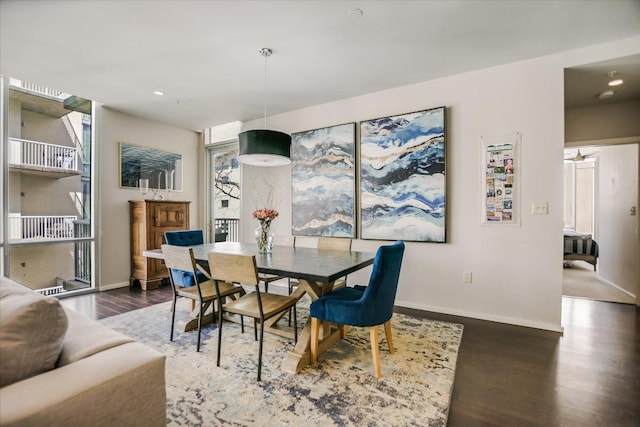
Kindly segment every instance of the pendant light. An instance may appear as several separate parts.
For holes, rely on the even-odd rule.
[[[251,130],[243,132],[238,135],[239,141],[239,148],[238,161],[246,165],[263,166],[280,166],[290,164],[290,158],[291,136],[282,132],[266,129],[267,107],[267,58],[272,55],[272,50],[268,48],[263,48],[259,52],[265,59],[264,123],[265,129]]]

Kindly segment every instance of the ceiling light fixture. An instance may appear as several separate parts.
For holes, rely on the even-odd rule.
[[[239,148],[238,161],[244,164],[258,166],[282,166],[291,163],[290,158],[291,136],[285,133],[266,129],[267,125],[267,58],[273,54],[272,50],[268,48],[262,48],[259,52],[265,58],[264,111],[264,129],[246,131],[239,134]]]
[[[610,81],[608,84],[608,86],[618,86],[623,84],[625,82],[621,79],[617,79]]]
[[[603,99],[609,98],[613,96],[615,91],[609,90],[606,91],[602,92],[599,95],[598,93],[598,98]]]
[[[160,96],[166,95],[165,94],[165,93],[161,91],[154,91],[153,94]]]

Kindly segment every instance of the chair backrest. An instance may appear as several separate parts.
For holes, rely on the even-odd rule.
[[[204,243],[204,234],[202,229],[194,229],[192,230],[182,230],[168,231],[164,233],[166,243],[169,245],[178,246],[190,246]],[[181,287],[189,287],[194,285],[196,281],[194,279],[191,268],[185,270],[185,269],[167,266],[170,270],[172,279],[175,285]]]
[[[257,286],[259,283],[258,272],[254,255],[248,255],[232,254],[217,252],[210,252],[208,255],[209,265],[212,279],[230,283],[239,283]]]
[[[274,244],[280,246],[284,246],[295,247],[295,236],[281,235],[276,235],[274,240]]]
[[[164,233],[166,243],[170,245],[179,246],[189,246],[203,244],[204,242],[204,235],[203,230],[199,229],[194,229],[192,230],[184,230],[168,231]]]
[[[195,268],[195,261],[193,257],[193,252],[191,248],[165,244],[161,246],[165,264],[169,269],[177,269],[189,272],[193,272]]]
[[[164,244],[161,247],[163,253],[165,265],[171,270],[170,280],[172,287],[175,293],[177,287],[194,286],[198,286],[198,293],[201,297],[201,292],[197,276],[197,271],[196,262],[194,257],[192,248]]]
[[[351,247],[352,239],[348,238],[324,237],[319,237],[317,243],[317,249],[339,250],[343,250],[350,251]]]
[[[378,250],[375,257],[369,283],[362,297],[363,307],[367,308],[370,324],[383,324],[392,317],[399,278],[405,245],[402,241],[398,241],[391,245],[381,246]]]

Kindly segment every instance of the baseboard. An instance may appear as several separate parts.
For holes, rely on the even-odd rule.
[[[129,287],[129,282],[123,282],[119,283],[115,283],[107,285],[102,285],[98,287],[99,292],[100,291],[106,291],[125,287]]]
[[[557,325],[544,322],[526,321],[528,320],[491,315],[488,315],[484,313],[480,313],[454,309],[412,303],[412,302],[396,300],[395,305],[401,307],[433,312],[470,318],[508,324],[549,331],[563,333],[564,329],[561,325]]]
[[[635,299],[636,299],[636,295],[606,279],[599,275],[598,274],[598,279],[603,282],[613,287],[631,297]]]

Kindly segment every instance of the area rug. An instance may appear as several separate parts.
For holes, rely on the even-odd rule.
[[[395,313],[392,321],[395,352],[390,355],[382,329],[380,348],[383,377],[379,380],[374,376],[367,328],[352,328],[346,336],[321,355],[317,366],[307,367],[297,374],[283,373],[279,367],[285,355],[293,346],[292,340],[265,333],[262,375],[262,382],[257,381],[257,359],[258,343],[254,341],[252,328],[246,328],[242,335],[238,324],[227,322],[223,330],[221,367],[216,367],[217,332],[214,325],[203,327],[201,352],[196,352],[197,331],[176,333],[173,342],[169,341],[170,319],[169,302],[100,320],[105,324],[161,352],[166,355],[167,410],[168,425],[177,426],[446,426],[454,379],[457,356],[463,329],[462,325],[421,319]],[[303,325],[308,313],[308,306],[297,309],[299,325]],[[186,301],[179,301],[177,319],[188,314]]]

